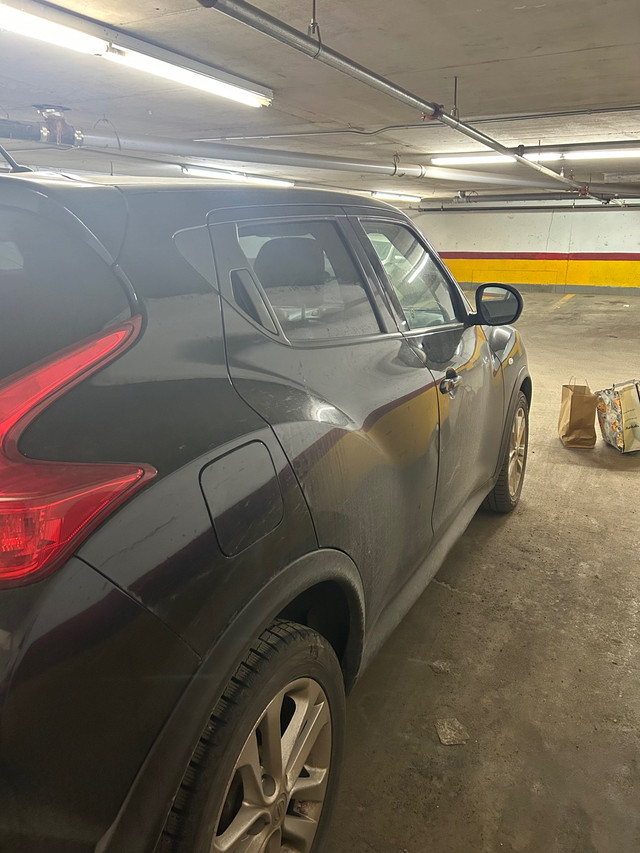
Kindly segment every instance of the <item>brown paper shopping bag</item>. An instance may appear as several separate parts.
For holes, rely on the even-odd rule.
[[[558,430],[560,439],[566,447],[578,447],[589,448],[594,447],[596,442],[595,421],[597,398],[590,390],[588,385],[570,384],[562,386],[562,395]]]

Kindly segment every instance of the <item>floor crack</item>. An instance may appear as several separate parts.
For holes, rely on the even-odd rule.
[[[432,582],[441,586],[447,589],[452,592],[460,595],[469,597],[475,599],[479,601],[484,601],[483,597],[476,593],[463,590],[453,586],[447,582],[436,579],[433,579]]]

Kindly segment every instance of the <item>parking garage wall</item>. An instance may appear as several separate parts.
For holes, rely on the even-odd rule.
[[[567,291],[602,288],[640,288],[640,210],[607,208],[581,211],[445,211],[414,213],[412,217],[438,251],[458,281],[468,285],[490,281],[499,281],[523,287]]]

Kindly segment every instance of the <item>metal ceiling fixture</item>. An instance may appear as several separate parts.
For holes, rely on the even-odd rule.
[[[436,120],[501,154],[514,158],[528,168],[536,171],[555,181],[578,190],[583,197],[594,196],[585,185],[559,174],[553,170],[529,160],[445,111],[441,105],[427,101],[343,55],[327,47],[321,42],[295,29],[242,0],[197,0],[203,7],[215,9],[353,78],[421,112],[424,117]]]
[[[41,128],[40,134],[42,142],[51,142],[57,145],[75,145],[80,143],[82,138],[82,134],[74,129],[66,122],[65,114],[70,108],[58,105],[46,104],[35,104],[34,106],[45,123]]]
[[[308,36],[316,39],[321,46],[322,40],[319,22],[317,16],[317,0],[312,0],[312,13],[311,20],[308,27]]]
[[[0,30],[41,41],[45,43],[114,63],[130,69],[238,102],[255,108],[269,105],[273,97],[272,91],[229,74],[221,70],[136,38],[124,32],[108,27],[104,24],[50,4],[28,0],[1,0],[0,5]]]

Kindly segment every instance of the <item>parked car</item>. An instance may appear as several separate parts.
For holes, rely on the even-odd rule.
[[[480,505],[506,513],[518,503],[525,471],[531,382],[521,338],[511,326],[523,304],[513,287],[478,287],[475,312],[428,242],[404,214],[382,203],[331,192],[218,187],[205,182],[59,178],[24,174],[0,177],[0,849],[14,853],[223,853],[319,852],[326,839],[341,757],[345,694],[431,578]]]

